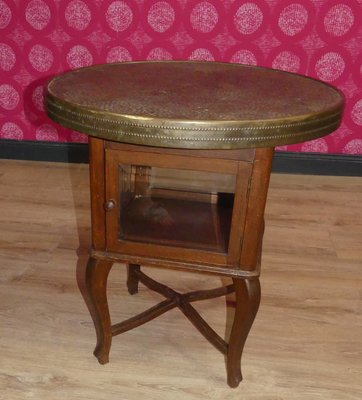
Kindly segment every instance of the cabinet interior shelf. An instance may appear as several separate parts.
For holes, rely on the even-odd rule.
[[[136,196],[127,202],[120,214],[120,239],[123,240],[152,243],[187,248],[192,248],[223,253],[227,253],[228,248],[233,202],[233,195],[228,193],[217,193],[214,198],[209,194],[199,194],[188,200],[184,198],[175,198],[164,196]],[[208,196],[210,201],[201,201]]]

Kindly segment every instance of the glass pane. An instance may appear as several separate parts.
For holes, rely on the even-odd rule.
[[[120,226],[119,239],[124,240],[208,250],[226,253],[228,246],[236,179],[235,175],[143,166],[119,165],[120,205]]]

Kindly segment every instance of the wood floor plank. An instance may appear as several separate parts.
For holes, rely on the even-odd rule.
[[[237,390],[227,387],[224,359],[191,325],[178,310],[174,310],[143,326],[114,338],[108,365],[100,366],[92,355],[95,339],[94,328],[76,283],[76,267],[84,265],[90,240],[89,195],[87,166],[80,165],[0,160],[0,399],[13,400],[35,398],[40,400],[81,399],[93,400],[146,399],[165,400],[232,399],[265,400],[361,400],[362,387],[362,178],[272,175],[266,214],[266,229],[262,267],[262,299],[260,309],[246,344],[242,365],[244,381]],[[157,303],[162,297],[141,286],[138,295],[130,296],[127,291],[125,265],[118,264],[111,272],[109,280],[109,299],[113,323],[127,318]],[[218,287],[221,282],[218,277],[165,270],[147,269],[149,275],[181,292]],[[223,298],[194,303],[200,313],[223,338],[228,330],[232,308],[226,309]]]

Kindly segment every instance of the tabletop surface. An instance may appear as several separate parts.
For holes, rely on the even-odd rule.
[[[299,142],[317,138],[332,132],[339,126],[343,109],[343,99],[339,91],[321,82],[302,76],[265,68],[213,62],[143,62],[104,64],[72,71],[53,79],[49,84],[46,95],[46,106],[49,117],[69,128],[95,136],[122,142],[167,147],[192,148],[223,148],[268,147]]]

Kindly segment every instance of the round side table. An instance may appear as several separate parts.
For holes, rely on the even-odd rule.
[[[83,282],[87,292],[85,298],[94,322],[97,335],[97,343],[94,353],[101,364],[108,362],[112,337],[143,324],[177,306],[209,342],[226,355],[228,385],[235,388],[242,379],[240,364],[243,347],[258,309],[260,298],[259,276],[264,225],[264,213],[274,147],[318,138],[335,130],[340,124],[343,108],[343,97],[336,89],[316,80],[276,70],[231,64],[200,62],[135,62],[100,65],[72,71],[55,78],[49,83],[46,95],[46,107],[49,117],[63,126],[89,134],[92,231],[92,249]],[[127,286],[130,294],[137,293],[139,283],[163,295],[165,300],[138,315],[119,323],[111,323],[106,294],[108,273],[115,262],[126,263],[128,270]],[[232,284],[214,289],[181,294],[149,277],[141,271],[141,265],[153,266],[213,274],[232,278]],[[218,335],[196,311],[191,302],[234,293],[236,306],[230,337],[225,340]]]

